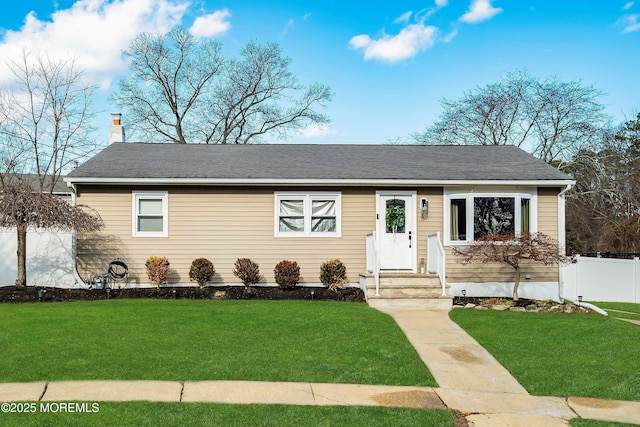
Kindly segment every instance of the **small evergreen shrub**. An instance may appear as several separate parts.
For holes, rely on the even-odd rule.
[[[190,269],[189,274],[190,280],[197,282],[202,289],[212,278],[215,272],[214,266],[212,262],[205,258],[198,258],[193,260]]]
[[[345,264],[344,265],[340,259],[331,259],[323,262],[320,268],[320,280],[322,284],[332,290],[342,289],[344,284],[348,283]]]
[[[283,260],[276,265],[274,271],[275,280],[281,288],[294,288],[298,283],[300,279],[300,269],[297,262],[293,261]]]
[[[170,263],[166,257],[156,256],[150,256],[145,263],[148,278],[153,284],[159,287],[160,285],[168,283],[168,277],[170,273]]]
[[[259,282],[264,279],[260,274],[259,269],[259,265],[250,259],[248,258],[238,258],[235,262],[233,272],[234,276],[240,279],[246,288],[247,287]]]

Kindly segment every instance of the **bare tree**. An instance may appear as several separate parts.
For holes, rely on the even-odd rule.
[[[482,145],[515,145],[529,151],[546,162],[560,166],[575,155],[579,150],[593,146],[600,136],[600,132],[607,123],[608,118],[604,113],[604,106],[597,100],[604,94],[592,86],[586,86],[579,82],[564,82],[554,79],[539,80],[525,72],[509,72],[502,81],[468,91],[460,99],[445,99],[441,101],[443,111],[438,120],[421,132],[411,135],[414,141],[425,144]]]
[[[463,265],[471,263],[501,263],[510,266],[514,271],[513,301],[519,300],[518,291],[521,278],[521,268],[523,263],[537,263],[545,265],[557,265],[566,261],[566,257],[561,253],[559,242],[549,236],[542,233],[523,233],[519,236],[492,234],[479,239],[467,246],[453,248],[454,254]]]
[[[567,223],[569,230],[568,236],[578,242],[577,251],[596,252],[596,251],[629,252],[640,252],[640,113],[635,120],[631,120],[605,134],[597,151],[582,151],[566,168],[576,181],[575,189],[568,196]]]
[[[307,87],[299,83],[288,67],[291,59],[284,57],[278,44],[261,45],[250,41],[242,50],[239,58],[224,58],[221,53],[222,45],[213,40],[198,41],[184,28],[175,28],[165,35],[140,34],[124,53],[131,59],[130,74],[119,82],[119,92],[112,94],[112,99],[129,117],[131,131],[147,141],[183,143],[191,142],[208,143],[230,143],[243,144],[251,142],[266,134],[284,137],[311,124],[328,124],[329,118],[313,109],[331,100],[333,94],[326,85],[315,83]]]
[[[83,71],[78,69],[73,59],[52,60],[46,54],[23,51],[20,58],[9,61],[8,65],[15,78],[13,84],[0,90],[0,190],[0,227],[15,229],[17,233],[17,251],[18,273],[15,286],[26,286],[26,234],[29,229],[38,228],[61,230],[75,229],[89,231],[99,229],[102,225],[100,218],[74,206],[66,200],[52,194],[61,175],[74,161],[88,155],[95,147],[95,141],[90,138],[93,129],[90,125],[92,114],[90,107],[95,86],[83,83]]]
[[[201,126],[204,112],[199,107],[203,99],[212,95],[215,89],[215,79],[218,75],[224,61],[221,52],[222,45],[216,41],[210,40],[199,43],[189,32],[182,28],[175,28],[166,34],[153,36],[147,33],[140,33],[131,43],[128,50],[124,50],[124,55],[130,58],[129,75],[119,81],[119,92],[112,94],[112,100],[125,111],[129,119],[129,130],[147,141],[185,143],[189,140],[196,138],[196,130]]]
[[[71,163],[86,156],[96,148],[95,139],[90,137],[94,130],[90,123],[92,118],[91,103],[96,87],[83,81],[84,72],[77,67],[73,59],[53,60],[45,54],[23,51],[20,58],[9,62],[9,67],[15,78],[14,84],[0,92],[0,136],[3,140],[2,159],[4,176],[14,173],[21,174],[35,174],[38,184],[38,190],[52,192],[63,171],[68,169]]]
[[[29,229],[39,228],[66,231],[72,230],[83,231],[95,231],[101,229],[103,224],[98,214],[87,212],[83,206],[74,206],[66,200],[49,193],[35,190],[25,182],[17,180],[3,187],[0,197],[0,228],[15,228],[17,232],[17,277],[15,283],[17,287],[23,287],[27,285],[26,268],[26,236]]]

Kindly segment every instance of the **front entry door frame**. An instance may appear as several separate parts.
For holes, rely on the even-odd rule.
[[[417,222],[417,191],[412,191],[400,190],[396,191],[390,190],[378,190],[376,193],[376,231],[378,248],[377,253],[380,258],[379,263],[382,271],[389,271],[408,272],[417,273],[417,249],[418,245]],[[407,265],[401,266],[395,266],[384,260],[386,249],[383,245],[385,245],[386,219],[386,211],[385,206],[382,202],[382,197],[409,197],[411,206],[407,206],[405,214],[406,218],[406,233],[402,238],[405,245],[409,246],[408,236],[408,232],[411,232],[411,248],[407,250],[407,256],[410,256],[410,261]]]

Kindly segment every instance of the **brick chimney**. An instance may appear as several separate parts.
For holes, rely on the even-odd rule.
[[[116,142],[125,142],[125,130],[121,124],[121,120],[122,114],[118,112],[111,114],[113,120],[111,125],[109,129],[109,144]]]

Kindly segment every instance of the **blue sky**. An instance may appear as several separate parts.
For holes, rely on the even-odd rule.
[[[640,1],[486,0],[368,1],[265,1],[97,0],[22,1],[5,3],[0,19],[0,58],[13,57],[22,48],[47,51],[51,56],[72,55],[100,88],[94,104],[100,112],[97,125],[103,127],[105,137],[113,108],[105,99],[128,68],[120,53],[139,31],[165,31],[175,25],[187,27],[198,37],[213,37],[224,43],[226,53],[235,54],[247,41],[278,42],[286,55],[292,58],[291,68],[302,83],[321,82],[330,85],[335,95],[325,112],[333,119],[332,126],[321,129],[312,128],[292,138],[288,142],[315,143],[385,143],[421,130],[438,117],[441,98],[457,98],[470,89],[498,81],[509,71],[524,70],[539,78],[553,77],[592,84],[607,94],[601,100],[617,122],[633,117],[640,109]],[[9,81],[5,64],[0,63],[0,87]]]

